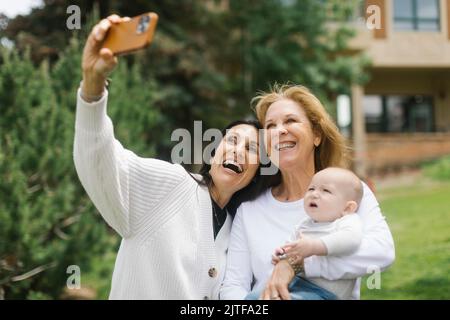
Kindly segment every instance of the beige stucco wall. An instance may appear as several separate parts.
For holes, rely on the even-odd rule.
[[[356,37],[350,43],[350,47],[354,49],[365,51],[372,60],[374,67],[450,67],[450,41],[448,40],[447,27],[446,0],[440,0],[440,21],[441,27],[439,32],[431,32],[395,31],[393,24],[393,0],[386,0],[386,25],[387,35],[386,39],[374,39],[373,32],[366,27],[365,21],[360,21],[354,25],[358,32]]]
[[[402,32],[393,30],[393,0],[386,0],[386,39],[375,39],[372,31],[368,29],[363,19],[353,25],[357,31],[357,35],[350,43],[351,51],[363,51],[372,59],[371,80],[364,88],[364,94],[389,95],[411,95],[415,94],[432,96],[434,103],[436,130],[447,133],[412,134],[363,134],[360,138],[364,145],[359,147],[366,151],[363,156],[364,167],[369,173],[391,167],[412,165],[450,153],[450,41],[447,32],[447,0],[440,0],[440,21],[441,27],[439,32]],[[362,108],[362,99],[358,99],[354,108]],[[352,120],[364,123],[364,119],[360,117]]]

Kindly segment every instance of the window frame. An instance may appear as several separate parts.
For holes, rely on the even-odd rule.
[[[365,127],[365,131],[370,134],[374,133],[378,134],[395,133],[403,134],[410,133],[433,133],[437,132],[436,123],[436,98],[430,94],[400,94],[371,94],[367,96],[375,96],[380,98],[381,106],[381,112],[375,122],[369,122],[365,110],[363,103],[363,112],[366,124]],[[417,112],[416,109],[419,104],[415,103],[406,107],[409,111],[409,114],[404,112],[403,117],[405,124],[400,131],[393,131],[389,130],[391,119],[389,116],[388,102],[392,97],[411,98],[419,96],[430,103],[425,104],[429,112],[430,118],[426,120],[428,121],[427,130],[421,131],[416,130],[413,126],[411,114]]]
[[[436,18],[420,18],[418,15],[418,5],[417,0],[409,0],[412,6],[412,17],[400,17],[396,16],[396,13],[394,0],[392,3],[393,7],[393,11],[394,29],[397,32],[406,32],[410,31],[421,32],[441,32],[441,16],[440,0],[427,0],[430,1],[435,1],[437,8],[437,13]],[[435,30],[419,29],[419,22],[435,22],[438,28]],[[394,27],[396,22],[412,22],[413,28],[408,30],[400,30]]]

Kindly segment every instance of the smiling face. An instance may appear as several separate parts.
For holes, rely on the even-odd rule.
[[[313,132],[312,126],[302,107],[294,101],[289,99],[281,99],[271,104],[266,113],[264,124],[264,128],[266,131],[265,138],[265,142],[271,161],[280,168],[281,171],[301,166],[303,167],[308,163],[314,165],[314,147],[320,144],[321,138]]]
[[[360,180],[354,174],[347,170],[336,168],[327,168],[315,174],[312,179],[304,198],[304,205],[306,213],[316,222],[331,222],[347,214],[356,212],[357,208],[362,196],[362,189]]]
[[[258,132],[256,128],[250,125],[244,124],[239,124],[229,129],[219,145],[211,162],[211,168],[209,172],[212,178],[214,184],[218,190],[223,190],[226,188],[227,192],[233,193],[247,186],[256,174],[259,166],[259,155]]]

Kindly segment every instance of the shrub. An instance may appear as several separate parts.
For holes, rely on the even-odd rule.
[[[439,159],[433,162],[427,164],[423,166],[423,168],[425,175],[432,178],[432,179],[439,180],[444,181],[442,180],[449,181],[450,181],[450,156],[446,156]]]

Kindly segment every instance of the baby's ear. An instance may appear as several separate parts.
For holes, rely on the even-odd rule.
[[[348,201],[343,214],[345,215],[349,214],[354,213],[357,211],[358,206],[356,202],[357,201]]]

